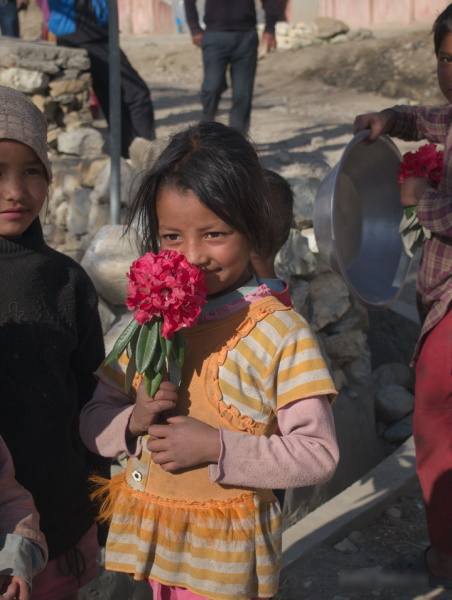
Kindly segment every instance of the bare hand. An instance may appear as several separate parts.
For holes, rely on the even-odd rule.
[[[201,32],[200,34],[196,34],[192,36],[192,43],[198,47],[201,48],[202,44],[203,35]]]
[[[276,39],[274,34],[266,32],[267,33],[263,33],[262,38],[262,43],[268,52],[274,51],[275,50],[277,45],[276,43]]]
[[[167,425],[153,425],[147,430],[151,437],[147,443],[148,450],[152,453],[152,458],[155,463],[160,465],[164,471],[175,471],[208,463],[217,463],[220,455],[221,445],[219,430],[191,417],[178,416],[167,419]]]
[[[0,599],[5,600],[29,600],[30,594],[30,590],[28,584],[24,579],[14,576],[1,575],[0,578]]]
[[[400,187],[401,197],[400,202],[402,207],[417,206],[420,199],[427,188],[431,187],[432,183],[430,179],[425,177],[409,177],[403,181]]]
[[[370,129],[370,133],[367,139],[371,142],[374,141],[383,133],[387,133],[391,130],[395,123],[395,113],[391,110],[386,110],[376,113],[370,113],[356,116],[354,123],[353,130],[355,135],[361,131]]]
[[[159,415],[162,411],[175,409],[178,398],[178,388],[172,383],[168,381],[163,381],[155,395],[154,398],[150,398],[145,391],[144,382],[142,381],[137,391],[136,403],[130,417],[128,428],[128,433],[131,437],[135,437],[147,431],[150,426],[157,422]]]

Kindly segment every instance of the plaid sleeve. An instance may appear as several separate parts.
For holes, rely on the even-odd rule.
[[[434,143],[439,143],[444,144],[448,135],[450,124],[452,120],[452,105],[449,104],[437,107],[417,106],[395,106],[390,108],[396,115],[396,123],[388,135],[408,141],[413,141],[426,139]]]
[[[452,195],[442,193],[432,188],[428,188],[420,200],[418,206],[418,219],[422,226],[439,235],[448,237],[452,237]]]

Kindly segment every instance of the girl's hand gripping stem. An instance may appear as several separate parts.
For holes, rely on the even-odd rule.
[[[176,385],[169,381],[162,381],[156,393],[152,399],[146,394],[144,382],[141,382],[137,392],[136,402],[129,421],[128,428],[128,433],[131,438],[135,437],[147,431],[150,426],[156,423],[161,412],[174,409],[178,399],[178,389]]]

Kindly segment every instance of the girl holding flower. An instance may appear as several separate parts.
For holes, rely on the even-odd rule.
[[[267,186],[259,159],[251,144],[236,130],[214,122],[202,122],[175,135],[144,179],[132,205],[128,223],[138,223],[145,252],[162,253],[149,256],[148,274],[130,275],[129,292],[136,297],[140,278],[138,305],[159,308],[164,323],[172,303],[178,304],[183,294],[176,280],[174,294],[169,278],[181,278],[175,263],[162,286],[160,261],[176,261],[182,253],[186,268],[201,271],[197,282],[195,272],[182,285],[198,307],[187,310],[196,322],[178,329],[172,346],[185,348],[185,359],[174,365],[179,352],[166,351],[169,380],[163,381],[154,396],[148,397],[140,377],[127,368],[135,360],[151,387],[157,367],[147,370],[145,357],[157,316],[151,316],[151,324],[139,326],[131,325],[128,352],[97,371],[100,382],[92,400],[81,413],[81,437],[92,450],[111,457],[125,450],[130,458],[125,472],[104,483],[104,514],[110,521],[106,563],[108,569],[134,574],[135,579],[149,579],[155,599],[197,600],[207,598],[214,600],[269,598],[277,592],[280,564],[282,522],[280,507],[271,489],[305,486],[327,480],[337,467],[338,453],[330,404],[337,393],[310,328],[301,316],[277,300],[265,285],[258,285],[249,268],[252,251],[265,257],[269,252]],[[275,435],[278,424],[282,435]],[[204,304],[203,288],[208,294]]]
[[[416,206],[420,225],[432,234],[425,240],[417,280],[417,301],[422,328],[413,359],[416,369],[415,407],[413,427],[418,473],[422,489],[431,546],[424,551],[418,562],[429,576],[431,586],[452,588],[452,440],[450,432],[452,428],[452,310],[452,125],[452,3],[437,18],[433,27],[434,45],[437,58],[437,74],[439,86],[447,101],[444,106],[395,106],[381,112],[356,116],[354,129],[356,133],[365,129],[370,129],[369,140],[373,141],[382,133],[408,140],[426,139],[432,142],[444,144],[443,165],[439,186],[435,180],[438,174],[428,168],[432,160],[435,167],[434,151],[424,157],[425,173],[417,164],[415,172],[401,182],[401,204],[405,207]]]

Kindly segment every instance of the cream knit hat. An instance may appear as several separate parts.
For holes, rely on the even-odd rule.
[[[45,117],[35,104],[24,94],[14,89],[0,85],[0,139],[8,139],[21,142],[33,149],[36,154],[43,164],[47,172],[49,184],[52,179],[52,171],[47,152],[47,122]]]

